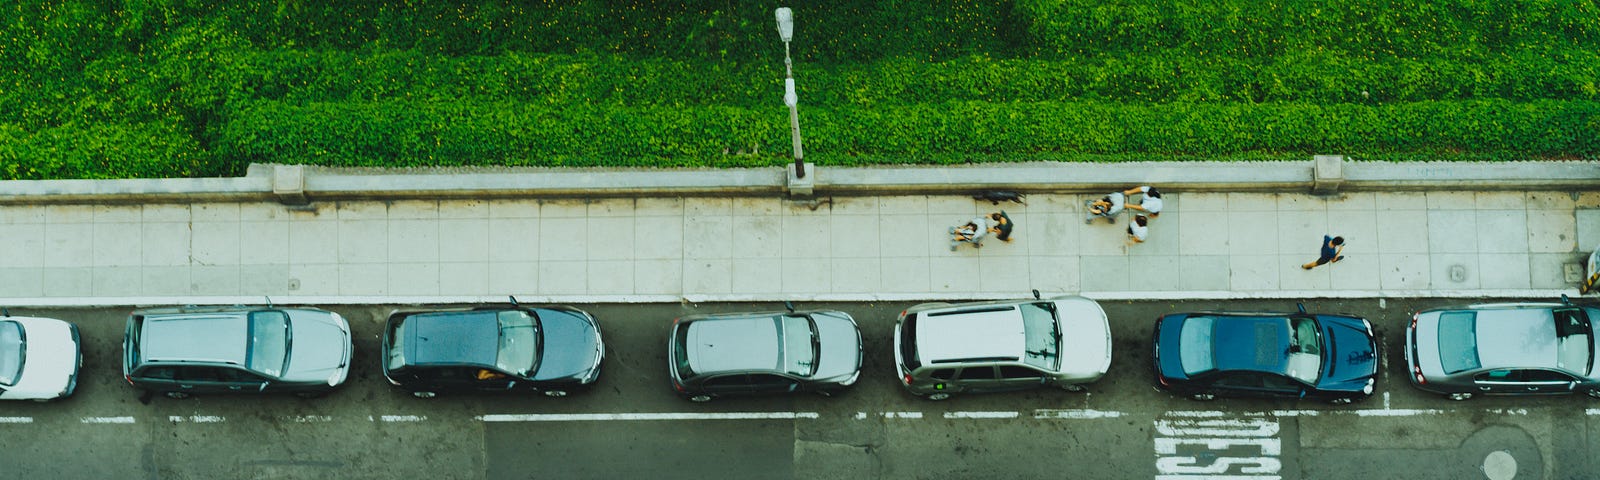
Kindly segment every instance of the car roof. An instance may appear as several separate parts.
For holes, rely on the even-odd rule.
[[[949,309],[930,310],[919,313],[915,330],[918,357],[925,363],[934,363],[967,359],[1020,359],[1026,351],[1026,338],[1021,311],[1014,303],[997,305],[967,306]]]
[[[140,336],[140,354],[143,361],[185,361],[245,364],[249,330],[247,318],[249,312],[241,311],[226,312],[148,315],[144,319]]]
[[[1214,364],[1218,370],[1242,370],[1284,373],[1290,368],[1288,349],[1290,342],[1288,316],[1212,314],[1200,314],[1189,318],[1206,317],[1214,318],[1213,351]]]
[[[413,365],[444,364],[464,364],[495,365],[499,347],[499,330],[498,315],[502,312],[515,312],[515,310],[478,310],[472,311],[428,312],[409,316],[402,325],[404,335],[408,336],[404,345],[406,363]]]
[[[1476,331],[1479,362],[1482,368],[1558,368],[1557,340],[1554,317],[1549,308],[1497,308],[1476,310]]]
[[[782,314],[769,313],[741,316],[704,318],[687,323],[687,353],[690,366],[694,371],[708,373],[747,370],[773,370],[779,368],[782,354],[779,338],[779,326],[775,320]]]

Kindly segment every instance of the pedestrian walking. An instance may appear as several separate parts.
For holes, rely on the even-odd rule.
[[[1345,258],[1341,255],[1345,240],[1340,236],[1331,236],[1325,235],[1318,260],[1301,265],[1303,269],[1309,270],[1317,266],[1339,261]]]
[[[1146,240],[1148,233],[1148,218],[1144,215],[1135,215],[1134,220],[1128,225],[1127,232],[1131,243],[1141,243]]]
[[[1010,242],[1012,241],[1011,235],[1014,228],[1014,224],[1004,210],[989,214],[989,218],[993,225],[989,229],[990,232],[997,234],[995,238],[1003,241]]]
[[[952,251],[956,250],[960,243],[964,242],[973,244],[974,248],[981,248],[981,244],[982,238],[988,234],[987,218],[984,216],[979,216],[959,227],[951,227],[949,231],[952,235],[952,239],[950,245]]]
[[[1115,223],[1117,214],[1121,213],[1124,209],[1126,194],[1119,191],[1110,193],[1100,199],[1089,202],[1087,206],[1087,214],[1085,219],[1085,223],[1090,223],[1095,217],[1102,217],[1107,218],[1108,222]]]
[[[1141,211],[1149,214],[1150,217],[1157,217],[1162,210],[1163,205],[1161,193],[1152,186],[1139,186],[1122,192],[1129,198],[1135,194],[1141,194],[1140,203],[1129,203],[1125,206],[1129,209]]]

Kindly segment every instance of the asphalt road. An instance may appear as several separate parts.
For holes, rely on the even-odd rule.
[[[452,479],[595,478],[1360,478],[1456,479],[1489,478],[1600,478],[1600,461],[1592,458],[1600,443],[1600,403],[1583,396],[1475,399],[1457,403],[1412,388],[1404,375],[1400,336],[1413,311],[1461,300],[1332,300],[1306,303],[1309,310],[1357,314],[1373,320],[1384,348],[1383,373],[1373,399],[1353,405],[1247,400],[1190,401],[1153,390],[1150,369],[1150,330],[1156,315],[1182,310],[1293,310],[1290,301],[1103,302],[1113,322],[1114,356],[1111,372],[1085,394],[1051,390],[967,396],[936,403],[908,396],[897,383],[890,347],[893,318],[905,304],[803,304],[799,308],[836,308],[851,312],[862,326],[866,350],[863,380],[847,395],[722,399],[706,404],[688,403],[672,394],[665,375],[665,339],[673,317],[691,313],[783,308],[779,305],[716,304],[578,305],[600,319],[608,348],[601,378],[594,390],[558,400],[536,395],[475,395],[417,399],[384,382],[378,365],[379,330],[392,306],[330,307],[350,319],[357,344],[352,377],[341,390],[324,398],[204,396],[183,400],[144,396],[119,377],[122,331],[128,308],[45,310],[13,309],[12,314],[55,317],[80,324],[85,342],[85,370],[76,396],[56,403],[0,403],[0,470],[6,478],[447,478]]]

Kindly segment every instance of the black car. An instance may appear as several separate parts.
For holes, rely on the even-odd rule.
[[[804,392],[814,392],[827,396],[843,392],[859,379],[862,350],[859,330],[851,315],[840,311],[793,311],[792,306],[788,312],[763,312],[689,316],[675,320],[668,346],[669,373],[674,390],[682,397],[692,401],[705,402],[720,396]]]
[[[1372,395],[1378,365],[1376,345],[1370,323],[1360,317],[1306,313],[1302,307],[1298,313],[1278,314],[1205,312],[1168,314],[1159,318],[1155,329],[1154,350],[1156,377],[1160,388],[1198,400],[1211,400],[1218,396],[1251,396],[1295,399],[1306,398],[1345,404]]]
[[[551,397],[560,397],[592,385],[599,377],[604,348],[597,322],[589,313],[570,307],[522,307],[514,304],[503,307],[484,307],[467,310],[396,312],[389,317],[383,339],[384,376],[393,384],[409,391],[418,398],[431,398],[442,392],[470,392],[537,391]]]

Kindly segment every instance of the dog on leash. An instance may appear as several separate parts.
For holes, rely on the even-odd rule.
[[[991,201],[993,205],[997,205],[1001,202],[1006,201],[1026,205],[1025,198],[1025,194],[1013,191],[986,191],[971,197],[976,200],[984,200]]]

